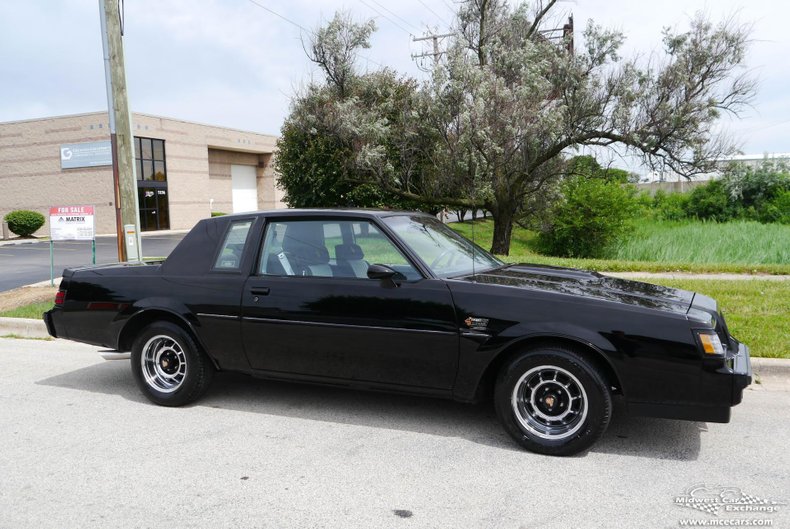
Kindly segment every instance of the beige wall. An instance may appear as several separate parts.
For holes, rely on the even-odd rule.
[[[653,195],[659,190],[661,190],[667,193],[677,193],[688,192],[700,185],[708,184],[709,180],[701,181],[695,181],[655,182],[637,184],[637,189],[641,191],[646,191]]]
[[[48,216],[48,207],[56,205],[94,205],[97,209],[97,233],[115,233],[115,215],[111,167],[60,170],[60,144],[109,140],[107,112],[45,119],[0,123],[0,218],[14,209],[32,209]],[[231,212],[230,162],[253,165],[258,168],[259,205],[261,209],[283,207],[280,191],[275,189],[275,175],[270,164],[276,141],[276,136],[265,135],[140,114],[133,114],[133,132],[135,136],[165,139],[165,145],[171,229],[189,229],[199,220],[210,215],[209,199],[214,199],[214,211]],[[49,230],[46,224],[37,235],[47,235]]]

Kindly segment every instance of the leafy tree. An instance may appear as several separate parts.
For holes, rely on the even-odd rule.
[[[307,47],[309,56],[324,72],[324,83],[311,83],[294,101],[291,112],[283,125],[275,164],[280,177],[278,182],[285,192],[284,202],[293,207],[331,207],[335,206],[425,208],[422,197],[449,194],[430,187],[436,182],[436,167],[423,153],[430,152],[431,134],[436,134],[421,126],[419,120],[410,118],[418,102],[416,80],[401,77],[389,69],[360,74],[354,68],[355,52],[361,48],[369,48],[369,36],[375,27],[372,22],[354,23],[347,14],[338,13],[326,27],[318,29]],[[375,144],[363,144],[359,138],[375,138]],[[437,203],[426,208],[435,212],[442,208]],[[397,187],[397,193],[390,192]]]
[[[557,182],[564,170],[563,154],[582,146],[617,146],[642,158],[646,164],[667,168],[686,176],[711,170],[709,161],[734,151],[734,145],[711,131],[721,112],[737,112],[752,98],[754,84],[743,71],[749,31],[729,20],[716,25],[698,15],[685,32],[664,31],[664,52],[645,60],[621,58],[622,34],[590,23],[584,32],[584,49],[569,51],[571,42],[553,43],[541,32],[553,24],[555,0],[511,7],[503,0],[468,0],[460,4],[455,23],[455,37],[424,85],[402,93],[400,100],[364,100],[360,94],[379,93],[374,75],[353,75],[353,52],[368,45],[370,24],[360,26],[338,17],[314,38],[311,57],[325,70],[328,84],[336,93],[326,120],[314,121],[310,115],[290,122],[307,130],[336,135],[343,149],[351,149],[351,164],[343,164],[343,175],[350,181],[371,183],[388,194],[418,201],[426,207],[485,208],[494,215],[493,252],[508,254],[513,223],[545,188]],[[327,48],[331,61],[315,51],[315,45]],[[357,93],[357,82],[370,87]],[[342,35],[361,35],[365,38],[347,38]],[[293,112],[301,111],[299,98]]]

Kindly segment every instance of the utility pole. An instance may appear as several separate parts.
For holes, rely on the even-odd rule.
[[[412,55],[412,59],[424,58],[432,55],[434,64],[435,66],[439,58],[444,52],[439,49],[439,39],[453,36],[455,33],[444,33],[446,34],[427,35],[423,37],[413,37],[412,41],[414,42],[432,40],[433,52],[425,52],[420,54]]]
[[[139,223],[139,215],[132,128],[127,95],[122,38],[122,20],[117,0],[99,0],[109,116],[109,122],[111,137],[116,216],[116,225],[119,262],[128,261],[140,261],[142,254],[140,244]],[[131,226],[133,230],[127,229]]]

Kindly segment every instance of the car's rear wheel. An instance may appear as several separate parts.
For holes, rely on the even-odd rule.
[[[213,377],[214,367],[204,353],[199,349],[191,335],[179,326],[169,322],[157,322],[146,326],[133,342],[131,360],[132,370],[138,385],[148,399],[157,404],[167,406],[181,406],[197,400],[207,389]]]
[[[592,363],[576,350],[557,344],[523,351],[503,367],[498,376],[495,388],[495,405],[498,418],[508,433],[525,448],[535,452],[552,455],[572,455],[588,448],[606,431],[611,415],[611,395],[605,379]]]

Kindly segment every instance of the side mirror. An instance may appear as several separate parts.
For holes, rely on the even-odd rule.
[[[382,285],[387,288],[395,288],[398,286],[394,279],[402,279],[403,275],[388,266],[379,264],[372,264],[368,266],[367,275],[369,279],[373,279],[380,280]]]
[[[375,279],[382,280],[391,279],[398,273],[390,267],[384,265],[378,264],[372,264],[368,266],[367,275],[368,279]]]

